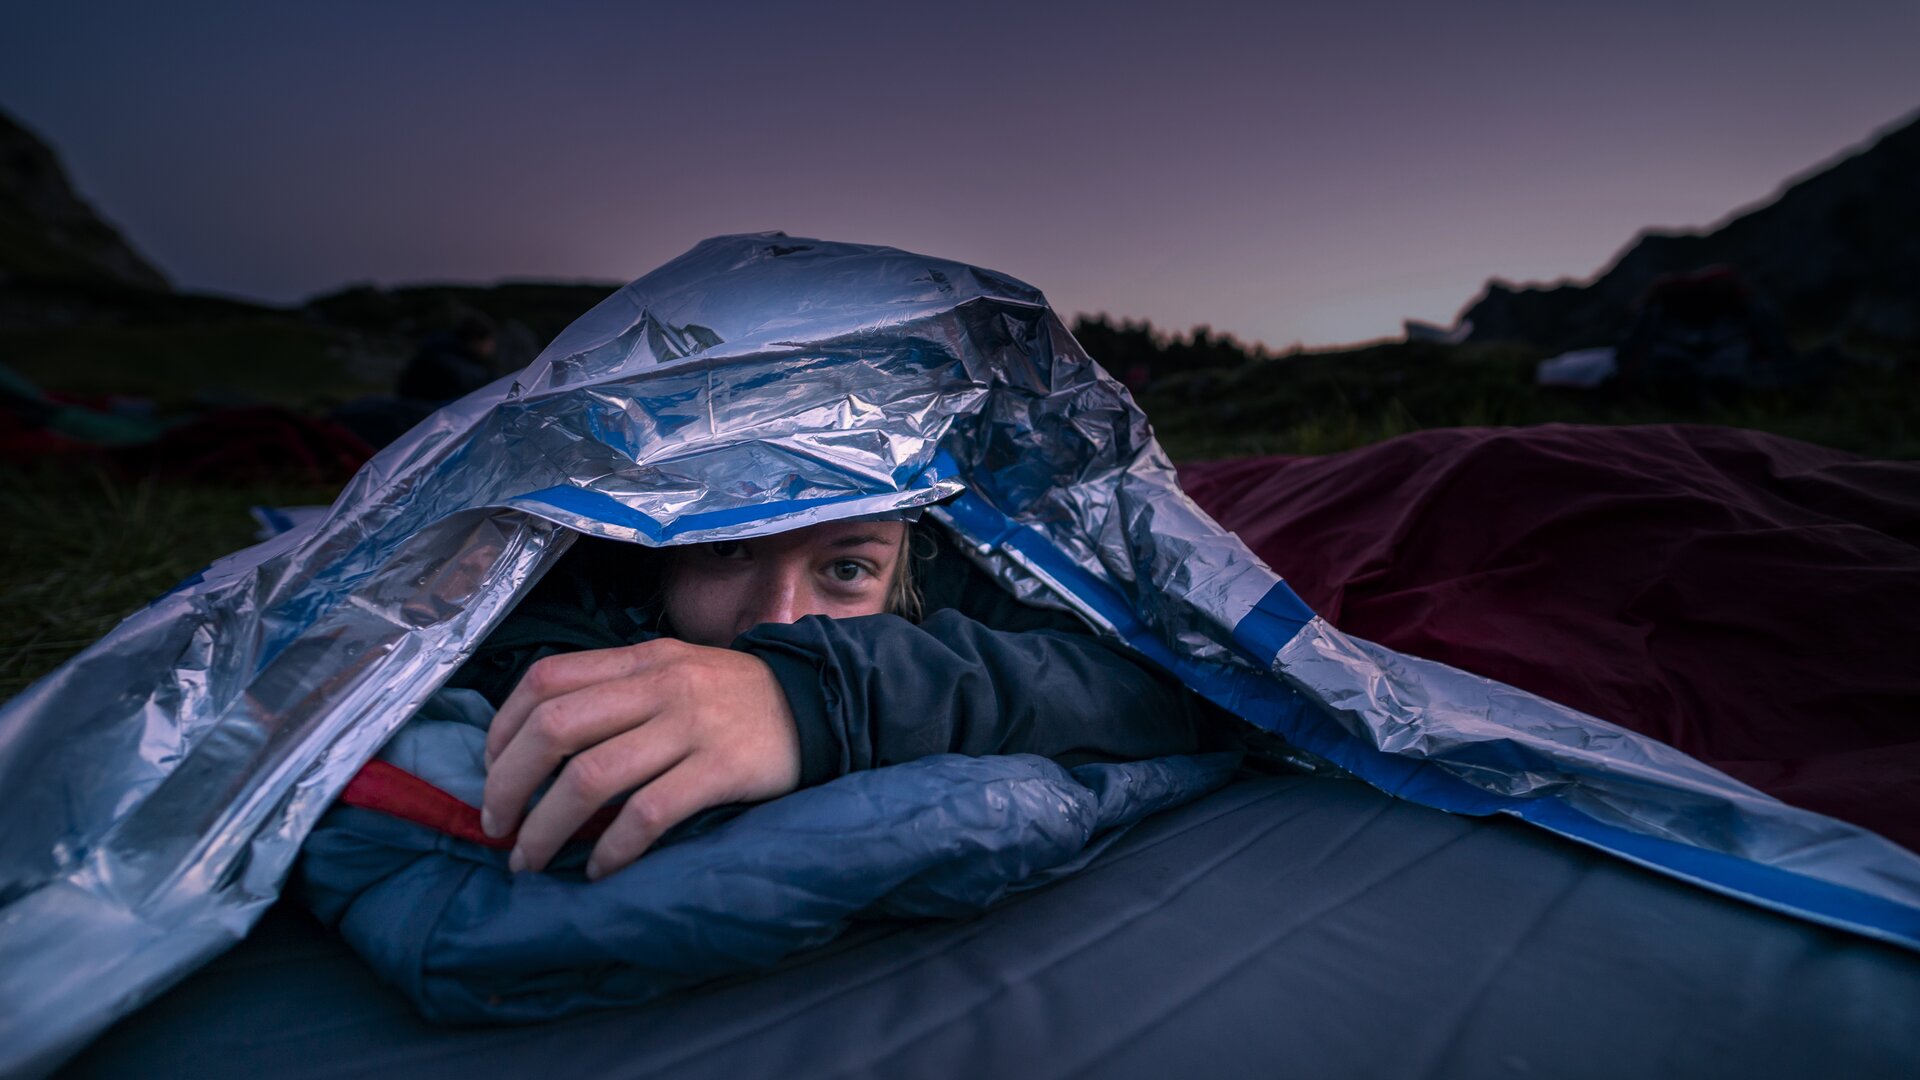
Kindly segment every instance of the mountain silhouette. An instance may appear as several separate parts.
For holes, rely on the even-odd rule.
[[[0,110],[0,281],[54,281],[127,286],[152,290],[169,290],[167,278],[141,255],[76,192],[56,154],[43,140]]]
[[[1470,341],[1523,342],[1551,352],[1613,343],[1627,330],[1636,302],[1659,277],[1730,265],[1773,306],[1791,333],[1805,337],[1839,336],[1902,345],[1920,344],[1920,307],[1914,285],[1920,278],[1920,114],[1881,134],[1871,145],[1788,185],[1775,199],[1707,231],[1647,231],[1590,283],[1517,286],[1496,278],[1461,316],[1473,323]]]

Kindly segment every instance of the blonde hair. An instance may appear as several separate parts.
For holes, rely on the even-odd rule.
[[[918,623],[924,614],[924,600],[919,590],[913,565],[917,558],[930,558],[932,553],[922,556],[915,553],[915,540],[922,535],[920,524],[910,521],[905,523],[901,545],[886,600],[884,611]],[[926,539],[930,542],[934,539],[929,535]]]

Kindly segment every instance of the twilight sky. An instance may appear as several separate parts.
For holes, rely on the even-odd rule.
[[[0,34],[0,105],[54,144],[84,194],[182,287],[288,302],[353,281],[633,278],[714,233],[766,230],[893,245],[993,267],[1038,284],[1061,312],[1109,311],[1180,330],[1199,323],[1274,345],[1335,343],[1397,333],[1402,316],[1448,323],[1492,275],[1525,281],[1594,274],[1641,228],[1708,226],[1920,108],[1920,0],[1517,0],[1345,0],[1339,3],[1010,4],[403,2],[107,4],[11,1]]]

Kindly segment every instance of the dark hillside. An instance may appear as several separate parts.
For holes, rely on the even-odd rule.
[[[77,195],[52,148],[0,110],[0,281],[46,279],[80,283],[111,284],[155,291],[170,288],[165,276],[135,251],[120,234]]]
[[[1496,279],[1462,317],[1473,321],[1472,342],[1524,342],[1548,353],[1615,343],[1628,326],[1635,302],[1658,277],[1719,265],[1733,266],[1779,312],[1789,332],[1803,342],[1830,341],[1854,348],[1902,350],[1920,345],[1920,162],[1920,116],[1883,134],[1874,144],[1786,187],[1776,199],[1707,232],[1647,232],[1589,285],[1517,286]]]

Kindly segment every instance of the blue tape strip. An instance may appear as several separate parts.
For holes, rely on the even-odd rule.
[[[1316,615],[1283,580],[1276,580],[1268,592],[1232,630],[1232,639],[1249,658],[1274,657]]]
[[[1818,922],[1920,949],[1920,909],[1740,858],[1633,832],[1592,819],[1555,798],[1521,799],[1480,790],[1432,763],[1380,751],[1350,735],[1296,690],[1264,672],[1202,664],[1175,653],[1154,634],[1120,593],[1076,563],[1038,531],[1017,523],[970,487],[944,505],[957,528],[976,543],[1007,550],[1055,582],[1111,626],[1130,646],[1218,705],[1343,768],[1386,793],[1441,810],[1475,816],[1503,813],[1639,864],[1717,891]],[[724,527],[867,497],[860,495],[783,502],[686,516],[667,527],[601,493],[573,487],[553,487],[520,497],[577,515],[631,528],[661,543],[685,532]],[[1283,581],[1278,581],[1230,633],[1234,644],[1263,670],[1315,615]],[[919,489],[962,473],[957,463],[943,450],[911,486]]]
[[[1901,945],[1920,949],[1920,911],[1909,905],[1731,855],[1715,852],[1601,823],[1555,799],[1530,800],[1515,816],[1548,830],[1681,879],[1779,911]]]
[[[1216,704],[1345,769],[1384,792],[1436,809],[1475,816],[1503,813],[1675,877],[1767,907],[1910,947],[1920,948],[1920,909],[1781,869],[1604,824],[1568,806],[1558,797],[1522,799],[1479,789],[1433,763],[1380,751],[1353,737],[1291,687],[1266,674],[1199,664],[1176,654],[1155,636],[1118,592],[1079,566],[1037,531],[1018,524],[970,488],[944,506],[959,529],[978,542],[1007,549],[1069,591],[1117,630],[1127,643]],[[1313,611],[1283,582],[1278,581],[1232,632],[1233,643],[1263,669],[1313,617]],[[943,475],[959,475],[958,465],[943,452],[934,463]]]
[[[568,514],[634,530],[658,543],[667,543],[684,534],[750,523],[820,507],[840,505],[873,498],[877,493],[859,493],[813,499],[789,500],[686,515],[665,526],[651,516],[630,507],[599,491],[565,485],[556,485],[516,496],[512,502],[541,504]],[[939,478],[930,470],[925,470],[907,487],[908,491],[929,488]]]
[[[1153,632],[1119,592],[1084,569],[1036,530],[1020,525],[970,487],[942,505],[958,529],[978,543],[1009,550],[1040,573],[1057,582],[1114,629],[1129,646],[1217,704],[1269,730],[1279,731],[1280,716],[1297,719],[1307,714],[1306,701],[1297,692],[1269,677],[1240,669],[1201,664],[1174,652]],[[1268,613],[1257,626],[1268,634],[1279,634],[1287,618],[1295,619],[1282,644],[1312,617],[1312,612],[1282,583],[1261,601]],[[941,477],[959,475],[959,465],[942,450],[930,470]]]

